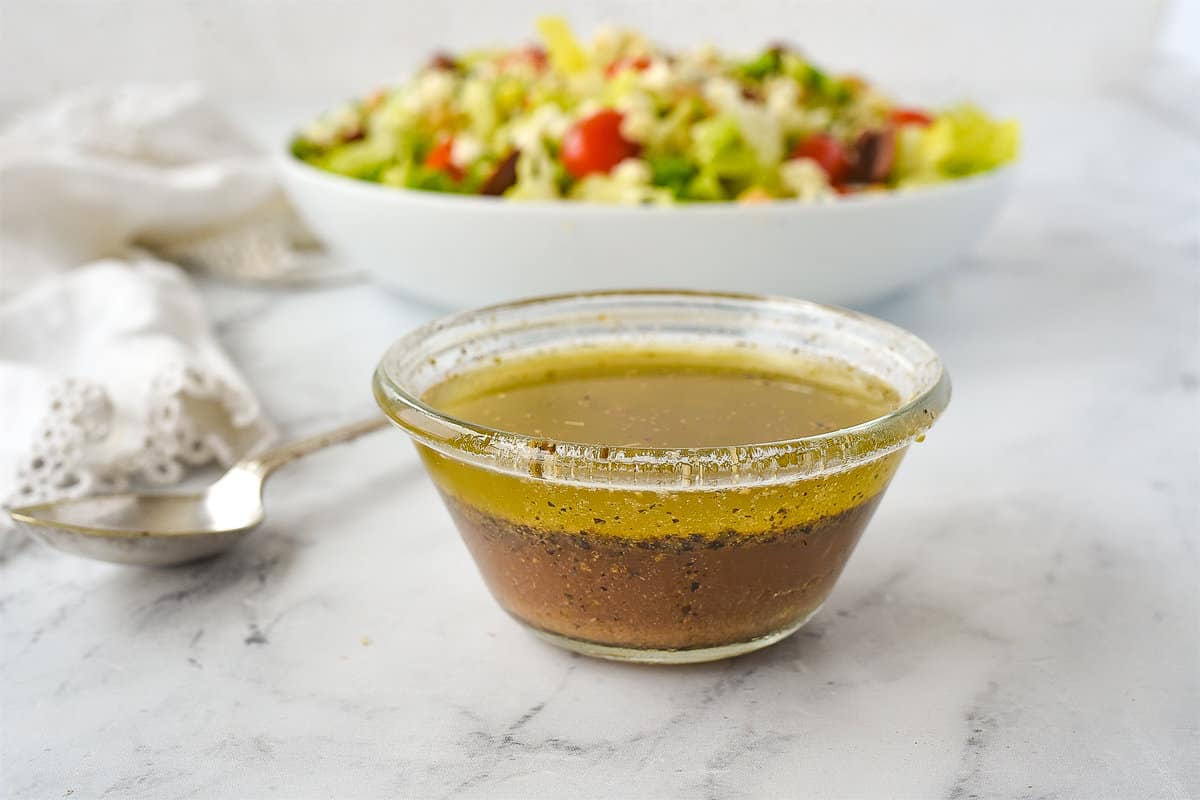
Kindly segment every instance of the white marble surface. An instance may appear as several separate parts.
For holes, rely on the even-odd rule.
[[[3,715],[0,794],[11,797],[495,797],[1180,798],[1200,796],[1200,350],[1200,134],[1155,106],[1112,98],[1023,104],[1028,153],[1017,193],[995,230],[961,270],[871,310],[915,330],[941,350],[955,378],[956,399],[926,443],[915,448],[824,612],[804,631],[774,648],[727,663],[670,669],[614,665],[564,654],[529,637],[495,608],[403,437],[392,431],[296,464],[270,484],[268,525],[237,551],[217,561],[173,571],[139,571],[81,561],[9,538],[0,561],[0,699]],[[370,410],[368,375],[386,342],[429,313],[369,285],[284,293],[206,284],[205,293],[226,343],[284,429],[301,434]]]

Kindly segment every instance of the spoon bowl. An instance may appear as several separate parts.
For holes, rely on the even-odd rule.
[[[18,528],[58,550],[93,559],[142,566],[168,566],[182,564],[217,555],[238,543],[244,535],[259,525],[266,515],[261,496],[264,481],[276,468],[311,452],[339,442],[345,442],[388,425],[387,417],[367,420],[239,461],[205,492],[196,494],[115,494],[63,500],[11,509],[8,513]]]
[[[142,566],[166,566],[185,563],[213,556],[231,547],[262,520],[261,506],[257,516],[252,515],[240,525],[230,525],[230,521],[213,514],[206,493],[191,495],[153,495],[117,494],[23,507],[9,512],[17,528],[59,550],[98,560]]]

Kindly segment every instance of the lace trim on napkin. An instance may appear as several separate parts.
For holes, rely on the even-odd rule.
[[[179,482],[189,466],[201,466],[215,461],[227,467],[240,455],[265,443],[264,426],[254,400],[232,390],[215,375],[178,363],[154,378],[146,415],[144,440],[130,452],[105,455],[116,424],[113,404],[101,385],[81,379],[66,379],[53,386],[48,413],[37,430],[29,455],[17,465],[18,484],[7,505],[24,505],[100,493],[125,491],[135,481],[158,485]]]

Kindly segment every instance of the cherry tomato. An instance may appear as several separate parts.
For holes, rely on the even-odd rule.
[[[843,182],[849,169],[849,161],[843,145],[835,138],[827,134],[815,134],[799,142],[791,153],[791,158],[808,158],[816,162],[825,172],[831,184],[837,185]]]
[[[898,126],[912,124],[924,126],[930,125],[934,119],[927,113],[918,109],[898,107],[891,110],[889,116],[892,123]]]
[[[651,62],[650,58],[646,56],[639,56],[635,58],[620,58],[610,63],[605,70],[605,76],[610,79],[625,69],[633,69],[640,72],[645,70],[650,66]]]
[[[624,159],[636,156],[639,150],[638,145],[625,139],[621,134],[620,129],[623,116],[620,112],[610,109],[604,109],[578,121],[567,131],[562,140],[561,157],[568,172],[577,179],[596,173],[606,174]]]
[[[425,160],[425,166],[432,169],[445,172],[455,180],[460,180],[463,176],[463,172],[452,160],[453,138],[447,138],[442,140],[430,151]]]

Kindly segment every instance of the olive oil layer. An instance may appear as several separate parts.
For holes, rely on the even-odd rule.
[[[577,349],[495,364],[451,378],[428,392],[424,400],[440,411],[478,425],[553,440],[599,445],[674,448],[735,446],[784,440],[849,427],[890,412],[899,404],[895,393],[881,382],[842,363],[819,362],[749,349]],[[521,524],[639,538],[675,535],[762,534],[841,513],[878,493],[889,481],[900,459],[897,453],[837,474],[813,479],[719,490],[666,491],[606,489],[482,469],[422,448],[422,453],[437,484],[446,493],[481,510]]]

